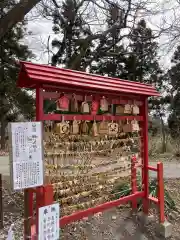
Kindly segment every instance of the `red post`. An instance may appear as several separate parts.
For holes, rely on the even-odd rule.
[[[132,194],[136,193],[137,191],[137,181],[136,177],[137,179],[137,174],[135,165],[137,160],[135,156],[134,155],[131,159],[131,184]],[[132,200],[132,210],[136,210],[137,208],[137,200],[136,198]]]
[[[44,115],[43,108],[43,89],[39,86],[37,87],[36,88],[36,121],[43,121],[43,113]],[[36,189],[36,234],[38,237],[38,218],[39,220],[38,211],[39,207],[45,206],[43,205],[44,201],[44,189],[43,187],[39,187],[37,188]]]
[[[142,182],[144,189],[144,193],[145,193],[143,201],[143,212],[147,215],[148,215],[149,209],[149,175],[148,170],[149,172],[148,165],[148,99],[146,98],[142,107],[142,115],[144,119],[142,123],[142,132],[143,130],[142,137],[142,150],[143,168],[142,177],[143,182]]]
[[[165,214],[164,209],[165,211],[164,202],[164,187],[163,172],[163,163],[159,163],[157,164],[157,168],[158,172],[157,170],[158,187],[158,194],[159,210],[159,219],[160,223],[164,223],[165,219]]]
[[[38,187],[36,190],[36,234],[38,237],[38,230],[39,214],[39,208],[45,206],[50,205],[54,202],[54,198],[53,189],[52,185],[48,185],[46,186]]]
[[[44,116],[43,107],[43,89],[39,87],[37,87],[36,90],[36,121],[43,121],[43,114]]]

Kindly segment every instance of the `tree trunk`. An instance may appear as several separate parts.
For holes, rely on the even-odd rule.
[[[7,125],[3,119],[0,121],[1,125],[0,133],[1,135],[1,142],[0,140],[1,144],[1,150],[5,150],[6,146],[6,127]]]
[[[41,1],[42,0],[20,0],[20,2],[15,5],[5,16],[0,19],[0,40],[3,38],[8,31],[10,29],[17,23],[22,21],[27,13],[30,12],[30,11],[35,5]]]
[[[162,116],[160,116],[161,124],[162,138],[162,153],[165,153],[166,151],[166,135],[164,122]]]

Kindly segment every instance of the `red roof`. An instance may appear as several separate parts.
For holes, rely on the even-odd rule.
[[[128,93],[149,96],[158,96],[160,95],[153,86],[148,84],[144,84],[137,82],[129,81],[116,78],[101,76],[93,74],[66,69],[49,66],[45,65],[35,64],[28,62],[20,62],[21,68],[18,81],[18,86],[28,88],[34,88],[38,85],[52,85],[56,86],[65,87],[77,88],[83,90],[83,89],[90,90],[104,91],[120,93]]]

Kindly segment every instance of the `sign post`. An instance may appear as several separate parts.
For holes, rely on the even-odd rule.
[[[42,186],[44,182],[44,171],[42,135],[42,126],[41,122],[24,122],[20,123],[10,123],[9,126],[10,158],[10,162],[11,184],[13,190],[19,190],[36,187],[38,186]]]
[[[39,222],[38,227],[39,225],[38,234],[38,240],[46,239],[51,240],[58,240],[59,238],[59,220],[60,216],[59,209],[59,204],[57,203],[51,205],[39,208]]]
[[[18,122],[16,123],[9,123],[9,140],[10,162],[10,166],[11,186],[13,190],[24,190],[24,239],[29,239],[31,235],[31,219],[33,216],[33,210],[31,204],[33,200],[32,188],[44,185],[44,166],[43,145],[42,130],[42,126],[41,122]]]

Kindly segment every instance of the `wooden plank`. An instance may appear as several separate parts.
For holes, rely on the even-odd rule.
[[[144,102],[137,98],[135,99],[131,97],[124,96],[120,96],[117,98],[116,99],[112,96],[113,97],[108,96],[107,98],[109,103],[112,104],[120,104],[124,105],[128,103],[131,104],[136,103],[136,105],[141,106],[142,106],[143,103]],[[44,91],[43,94],[43,99],[47,99],[56,100],[60,97],[61,93],[59,92],[50,92]],[[99,100],[101,99],[101,95],[87,95],[86,98],[87,101],[92,101],[94,99]],[[83,101],[85,97],[86,96],[82,95],[76,94],[76,97],[77,101]],[[72,96],[72,94],[65,93],[65,97],[66,96],[69,98],[73,97]]]
[[[113,121],[128,120],[132,120],[136,119],[138,121],[143,121],[143,117],[141,116],[122,116],[104,115],[84,115],[76,114],[78,115],[70,114],[44,114],[42,120],[47,121],[61,121],[63,116],[64,121],[71,121],[75,120],[82,121],[94,121],[92,120],[101,121]]]

